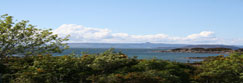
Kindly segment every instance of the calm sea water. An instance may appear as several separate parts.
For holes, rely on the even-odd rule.
[[[151,59],[155,58],[160,59],[174,61],[179,62],[183,62],[185,63],[190,62],[203,61],[200,59],[186,59],[186,57],[203,57],[212,56],[223,55],[228,56],[224,54],[215,54],[199,53],[166,53],[156,52],[154,51],[164,50],[162,49],[115,49],[114,51],[118,52],[120,51],[130,57],[137,56],[139,60],[140,59]],[[81,52],[85,52],[90,54],[94,54],[101,53],[109,49],[103,48],[71,48],[66,50],[63,53],[59,54],[53,54],[56,56],[66,55],[71,53],[80,54],[81,56]]]

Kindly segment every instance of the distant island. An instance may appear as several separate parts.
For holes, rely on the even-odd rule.
[[[239,46],[225,45],[189,45],[182,48],[229,48],[235,50],[240,49],[240,47]]]
[[[229,54],[235,52],[243,52],[243,48],[240,48],[235,46],[219,45],[191,45],[189,46],[184,46],[186,47],[172,49],[159,51],[157,52],[171,52],[186,53],[206,53],[221,54]]]

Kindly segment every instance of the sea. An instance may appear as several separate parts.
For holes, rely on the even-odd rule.
[[[121,48],[117,48],[113,50],[116,52],[121,52],[125,54],[129,57],[133,57],[136,56],[138,60],[139,59],[159,59],[173,61],[175,62],[190,63],[196,62],[203,61],[203,59],[188,59],[185,57],[202,57],[215,56],[222,55],[229,56],[226,54],[217,54],[201,53],[179,53],[163,52],[159,52],[157,51],[165,50],[167,49],[148,49],[142,48],[144,49],[127,48],[129,49]],[[109,49],[110,48],[70,48],[65,50],[61,53],[57,53],[52,55],[57,56],[67,55],[73,53],[80,55],[83,55],[80,53],[84,52],[90,54],[98,54],[103,52]]]

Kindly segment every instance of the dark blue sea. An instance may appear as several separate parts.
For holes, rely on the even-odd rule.
[[[186,59],[186,57],[203,57],[212,56],[223,55],[228,56],[225,54],[216,54],[200,53],[167,53],[157,52],[155,51],[166,50],[164,49],[120,49],[118,48],[113,51],[119,52],[120,51],[130,57],[137,56],[138,59],[151,59],[155,58],[160,59],[173,61],[186,63],[188,62],[192,62],[203,61],[200,59]],[[107,48],[71,48],[66,50],[60,54],[55,54],[53,55],[58,56],[70,54],[73,53],[82,55],[81,54],[81,52],[85,52],[90,54],[94,54],[101,53],[109,49]]]

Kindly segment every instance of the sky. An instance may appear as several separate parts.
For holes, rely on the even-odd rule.
[[[82,43],[141,43],[145,42],[160,43],[193,44],[220,44],[239,45],[243,45],[243,0],[37,0],[2,0],[0,4],[0,14],[9,14],[19,21],[22,20],[28,20],[39,28],[44,29],[52,28],[54,33],[58,34],[62,37],[69,34],[70,36],[71,34],[69,42]]]

